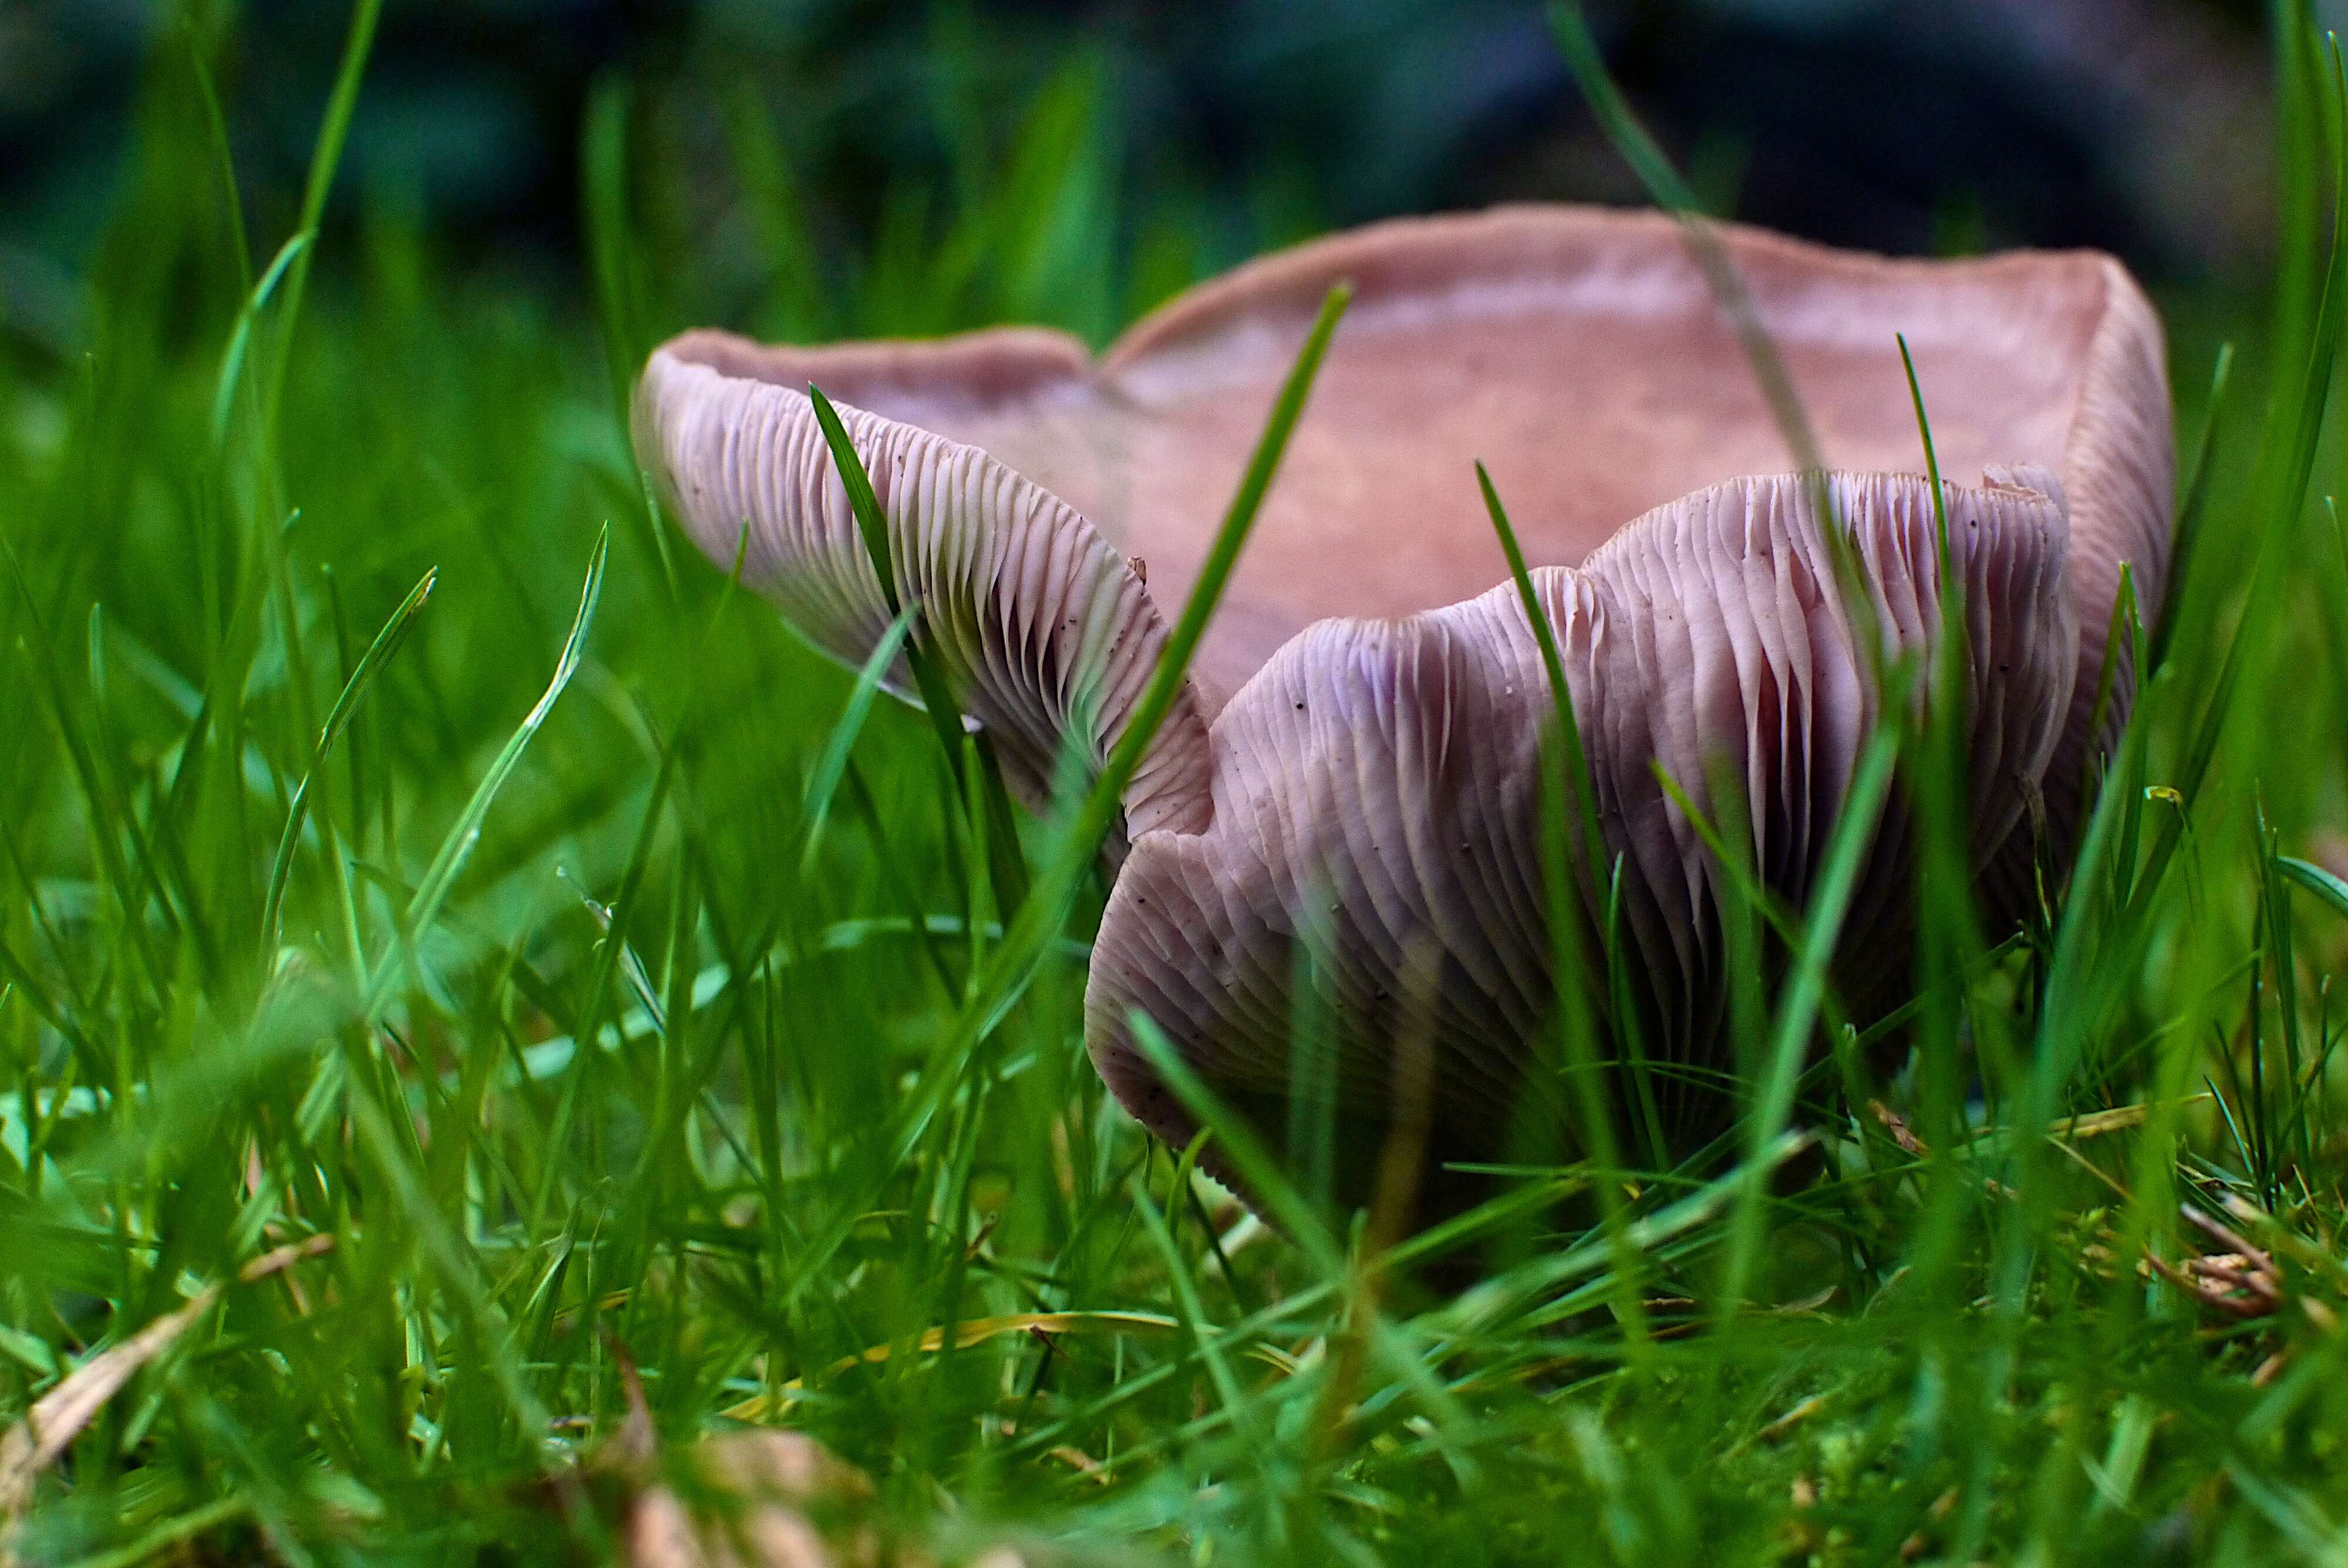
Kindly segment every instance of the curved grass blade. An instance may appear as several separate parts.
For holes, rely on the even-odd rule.
[[[1764,1079],[1748,1122],[1745,1168],[1753,1174],[1742,1186],[1729,1230],[1729,1251],[1720,1298],[1722,1314],[1739,1308],[1758,1246],[1770,1154],[1787,1133],[1808,1040],[1824,995],[1828,970],[1889,794],[1901,738],[1897,727],[1881,726],[1874,733],[1856,768],[1832,833],[1770,1039]]]
[[[299,235],[314,235],[319,230],[354,115],[360,83],[372,46],[383,0],[356,0],[340,61],[308,169],[297,229]],[[285,284],[285,297],[266,389],[264,418],[273,431],[284,381],[294,332],[304,302],[310,252],[306,246],[291,261]]]
[[[1932,501],[1935,528],[1936,559],[1945,595],[1961,592],[1962,583],[1953,571],[1941,474],[1914,362],[1904,333],[1894,333],[1921,441]]]
[[[1540,607],[1521,548],[1484,462],[1475,463],[1477,479],[1488,515],[1498,535],[1549,679],[1567,772],[1573,784],[1586,861],[1593,878],[1607,862],[1596,804],[1573,702],[1553,627]]]
[[[2277,856],[2274,862],[2276,868],[2285,876],[2316,896],[2318,899],[2343,917],[2348,917],[2348,882],[2322,867],[2299,858],[2289,856]]]
[[[355,667],[328,714],[306,770],[292,795],[287,822],[273,858],[261,927],[263,952],[273,945],[279,933],[283,899],[289,878],[294,854],[306,818],[310,788],[333,746],[376,675],[405,643],[436,583],[438,568],[427,569],[378,633]]]
[[[2230,340],[2219,346],[2208,398],[2208,412],[2195,446],[2190,476],[2182,493],[2172,532],[2172,550],[2168,578],[2171,586],[2152,634],[2151,653],[2154,668],[2165,660],[2199,539],[2201,516],[2208,505],[2213,465],[2211,457],[2230,381],[2234,345]],[[2149,682],[2149,668],[2139,675],[2139,682]]]
[[[235,395],[243,382],[243,371],[258,317],[292,267],[314,239],[314,231],[304,229],[288,239],[241,307],[224,354],[216,383],[211,409],[211,441],[216,456],[225,448]]]
[[[1552,36],[1602,131],[1655,201],[1679,223],[1685,246],[1735,337],[1791,456],[1827,545],[1837,585],[1853,627],[1860,632],[1869,668],[1880,675],[1884,661],[1880,622],[1867,608],[1866,577],[1857,549],[1835,507],[1821,442],[1782,357],[1736,265],[1721,244],[1701,202],[1639,119],[1610,76],[1577,0],[1553,0],[1547,11]]]
[[[1556,1005],[1562,1063],[1576,1091],[1571,1096],[1587,1151],[1603,1173],[1598,1185],[1605,1225],[1620,1254],[1617,1271],[1624,1287],[1618,1310],[1635,1339],[1645,1339],[1644,1314],[1636,1289],[1638,1261],[1628,1245],[1618,1173],[1624,1169],[1595,1035],[1616,999],[1611,987],[1599,982],[1589,960],[1594,948],[1609,977],[1620,971],[1611,943],[1612,927],[1592,942],[1568,849],[1561,806],[1552,789],[1543,791],[1545,891],[1551,925],[1551,962],[1558,989]],[[1519,543],[1484,463],[1474,465],[1480,491],[1543,661],[1554,706],[1563,770],[1571,782],[1581,841],[1581,861],[1595,884],[1608,863],[1585,753],[1555,631],[1540,605]],[[1660,1125],[1656,1100],[1643,1055],[1635,1059],[1631,1077],[1642,1125],[1652,1131]]]
[[[860,669],[849,700],[826,742],[809,778],[805,797],[805,843],[799,864],[803,873],[817,857],[834,796],[844,774],[851,749],[862,728],[885,675],[908,639],[912,622],[911,610],[900,610]]]
[[[1821,445],[1776,347],[1761,323],[1758,312],[1739,272],[1712,234],[1699,200],[1630,107],[1611,77],[1578,3],[1558,0],[1547,11],[1552,34],[1588,105],[1611,142],[1653,199],[1682,224],[1691,253],[1722,306],[1799,469],[1824,472]]]
[[[191,72],[204,113],[210,148],[216,163],[240,287],[249,290],[253,281],[242,201],[224,114],[214,78],[194,16],[182,17],[182,29],[188,46]]]
[[[919,604],[901,604],[886,524],[870,480],[834,407],[819,387],[809,384],[810,400],[892,617],[911,614],[914,628],[905,642],[904,654],[954,781],[962,792],[973,834],[993,847],[978,858],[994,880],[995,900],[1005,909],[1024,900],[1026,886],[1025,869],[1018,856],[1015,819],[990,742],[975,748],[976,766],[971,765],[965,722],[937,663]]]
[[[829,399],[812,383],[808,390],[819,425],[891,617],[903,618],[910,614],[899,593],[887,526],[870,477]],[[959,707],[931,655],[921,606],[917,602],[909,610],[915,624],[904,651],[923,706],[957,783],[964,779],[963,734]]]
[[[417,938],[429,928],[479,836],[481,825],[492,804],[518,765],[522,754],[575,672],[596,613],[608,551],[609,524],[600,530],[586,575],[578,609],[548,686],[497,755],[417,885],[405,913],[403,936],[379,968],[366,998],[362,1014],[371,1023],[379,1017],[406,967],[405,957]]]
[[[2099,667],[2095,697],[2085,733],[2091,738],[2100,734],[2116,692],[2119,651],[2123,645],[2135,647],[2141,642],[2141,618],[2135,587],[2133,562],[2121,562],[2120,581],[2107,625],[2105,651]],[[2140,659],[2137,666],[2140,682],[2149,674],[2149,666]]]

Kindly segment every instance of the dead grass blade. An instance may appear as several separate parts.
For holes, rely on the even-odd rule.
[[[1014,1314],[966,1320],[957,1326],[953,1346],[960,1350],[1006,1334],[1027,1333],[1042,1336],[1091,1332],[1169,1332],[1180,1327],[1178,1319],[1154,1313],[1097,1310]],[[781,1402],[776,1394],[762,1393],[739,1402],[722,1412],[728,1419],[755,1423],[773,1418]],[[878,1365],[890,1359],[896,1348],[884,1342],[841,1359],[824,1371],[828,1378],[860,1365]],[[933,1354],[945,1346],[942,1327],[931,1327],[912,1348],[917,1354]],[[798,1390],[804,1380],[796,1378],[782,1386],[782,1393]]]
[[[221,1298],[225,1286],[215,1282],[182,1305],[82,1363],[33,1407],[23,1419],[0,1438],[0,1530],[12,1534],[15,1524],[29,1508],[36,1481],[136,1372],[155,1359]],[[329,1234],[283,1245],[252,1260],[239,1271],[238,1283],[252,1283],[332,1249],[335,1238]],[[17,1562],[5,1535],[0,1535],[0,1568],[16,1568]]]

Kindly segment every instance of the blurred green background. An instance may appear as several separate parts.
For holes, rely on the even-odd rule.
[[[391,211],[513,289],[578,292],[580,124],[598,85],[628,82],[634,130],[683,177],[649,213],[662,251],[694,259],[661,281],[674,313],[788,333],[837,324],[794,305],[934,237],[939,216],[1025,124],[1097,163],[1090,239],[1116,258],[1123,298],[1039,287],[1018,304],[1097,338],[1188,279],[1303,236],[1373,218],[1520,198],[1638,201],[1636,186],[1582,113],[1536,6],[1489,0],[1292,0],[1280,4],[874,4],[868,0],[396,0],[386,8],[331,211],[341,224]],[[2158,284],[2251,276],[2271,253],[2272,140],[2255,0],[1675,0],[1592,9],[1613,69],[1716,210],[1832,242],[1913,254],[2024,244],[2107,247]],[[173,34],[231,36],[213,62],[249,219],[261,234],[289,229],[343,34],[345,8],[311,0],[180,5],[159,0],[13,0],[0,6],[0,296],[12,332],[63,353],[87,332],[77,277],[119,196],[141,78],[186,67]],[[772,206],[797,203],[816,242],[814,276],[778,277]],[[944,302],[933,320],[882,323],[919,332],[959,319]]]

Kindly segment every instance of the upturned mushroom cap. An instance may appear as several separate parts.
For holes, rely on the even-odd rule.
[[[1761,874],[1783,896],[1806,894],[1881,693],[1833,579],[1822,519],[1681,231],[1662,215],[1527,207],[1377,225],[1249,265],[1167,306],[1095,362],[1073,340],[1033,331],[798,350],[693,333],[654,354],[638,394],[638,446],[688,532],[723,563],[748,528],[747,574],[815,643],[846,660],[869,654],[888,618],[803,391],[813,381],[839,402],[890,520],[901,591],[925,605],[956,692],[1035,790],[1072,724],[1095,756],[1114,742],[1163,641],[1157,603],[1187,597],[1268,406],[1328,286],[1350,280],[1356,294],[1179,707],[1126,799],[1130,844],[1092,958],[1087,1040],[1119,1101],[1164,1136],[1189,1130],[1130,1037],[1137,1009],[1278,1142],[1296,982],[1308,971],[1338,1042],[1337,1104],[1352,1148],[1390,1120],[1395,1042],[1412,1006],[1434,1041],[1433,1157],[1491,1158],[1553,989],[1540,863],[1540,732],[1552,711],[1542,666],[1471,478],[1480,457],[1509,506],[1562,650],[1633,940],[1653,985],[1653,1050],[1701,1056],[1717,1033],[1716,866],[1652,772],[1659,763],[1709,815],[1722,768],[1737,787]],[[2124,720],[2134,682],[2125,647],[2103,733],[2086,733],[2123,562],[2148,620],[2163,595],[2174,467],[2161,334],[2151,308],[2117,262],[2084,251],[1941,262],[1885,261],[1727,226],[1717,231],[1811,415],[1886,648],[1896,653],[1937,637],[1939,573],[1931,500],[1894,333],[1912,347],[1943,474],[1950,533],[1968,612],[1973,854],[1991,905],[2013,907],[2038,856],[2068,856],[2094,758]],[[1905,829],[1895,810],[1879,828],[1851,930],[1897,933]]]

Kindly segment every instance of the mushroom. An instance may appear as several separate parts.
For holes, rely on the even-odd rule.
[[[1937,638],[1941,589],[1933,500],[1894,333],[1911,345],[1942,471],[1946,524],[1965,605],[1971,851],[1985,907],[2012,915],[2078,834],[2094,763],[2125,720],[2134,680],[2127,644],[2096,733],[2098,678],[2124,562],[2147,620],[2162,601],[2174,464],[2160,325],[2122,266],[2088,251],[1915,262],[1838,251],[1744,227],[1715,230],[1810,414],[1829,473],[1802,477],[1677,224],[1661,214],[1524,206],[1374,225],[1246,265],[1165,306],[1097,360],[1065,335],[1007,328],[942,340],[788,349],[695,331],[654,352],[636,393],[636,442],[677,518],[712,559],[730,564],[747,528],[745,572],[816,645],[847,661],[868,657],[891,619],[804,390],[812,382],[836,399],[888,520],[899,594],[920,604],[956,700],[997,737],[1008,780],[1035,802],[1069,744],[1098,764],[1138,700],[1167,633],[1158,605],[1189,594],[1268,405],[1327,288],[1349,280],[1355,296],[1182,695],[1132,780],[1086,991],[1086,1044],[1108,1088],[1150,1131],[1179,1146],[1195,1129],[1135,1038],[1141,1017],[1277,1151],[1287,1137],[1300,986],[1318,1011],[1341,1200],[1366,1195],[1387,1128],[1424,1128],[1427,1166],[1498,1158],[1511,1118],[1554,1102],[1529,1064],[1555,993],[1541,862],[1542,732],[1554,712],[1542,657],[1479,500],[1470,464],[1482,458],[1515,517],[1580,721],[1608,866],[1576,867],[1593,919],[1619,880],[1650,1055],[1716,1067],[1723,1033],[1722,869],[1655,774],[1660,766],[1705,815],[1736,809],[1761,879],[1792,903],[1804,899],[1884,692],[1836,577],[1818,497],[1844,527],[1887,654]],[[1902,968],[1905,833],[1896,804],[1879,825],[1848,921],[1879,976]],[[1398,1040],[1424,1034],[1432,1071],[1405,1074]],[[1437,1182],[1435,1209],[1464,1202],[1468,1187]]]

